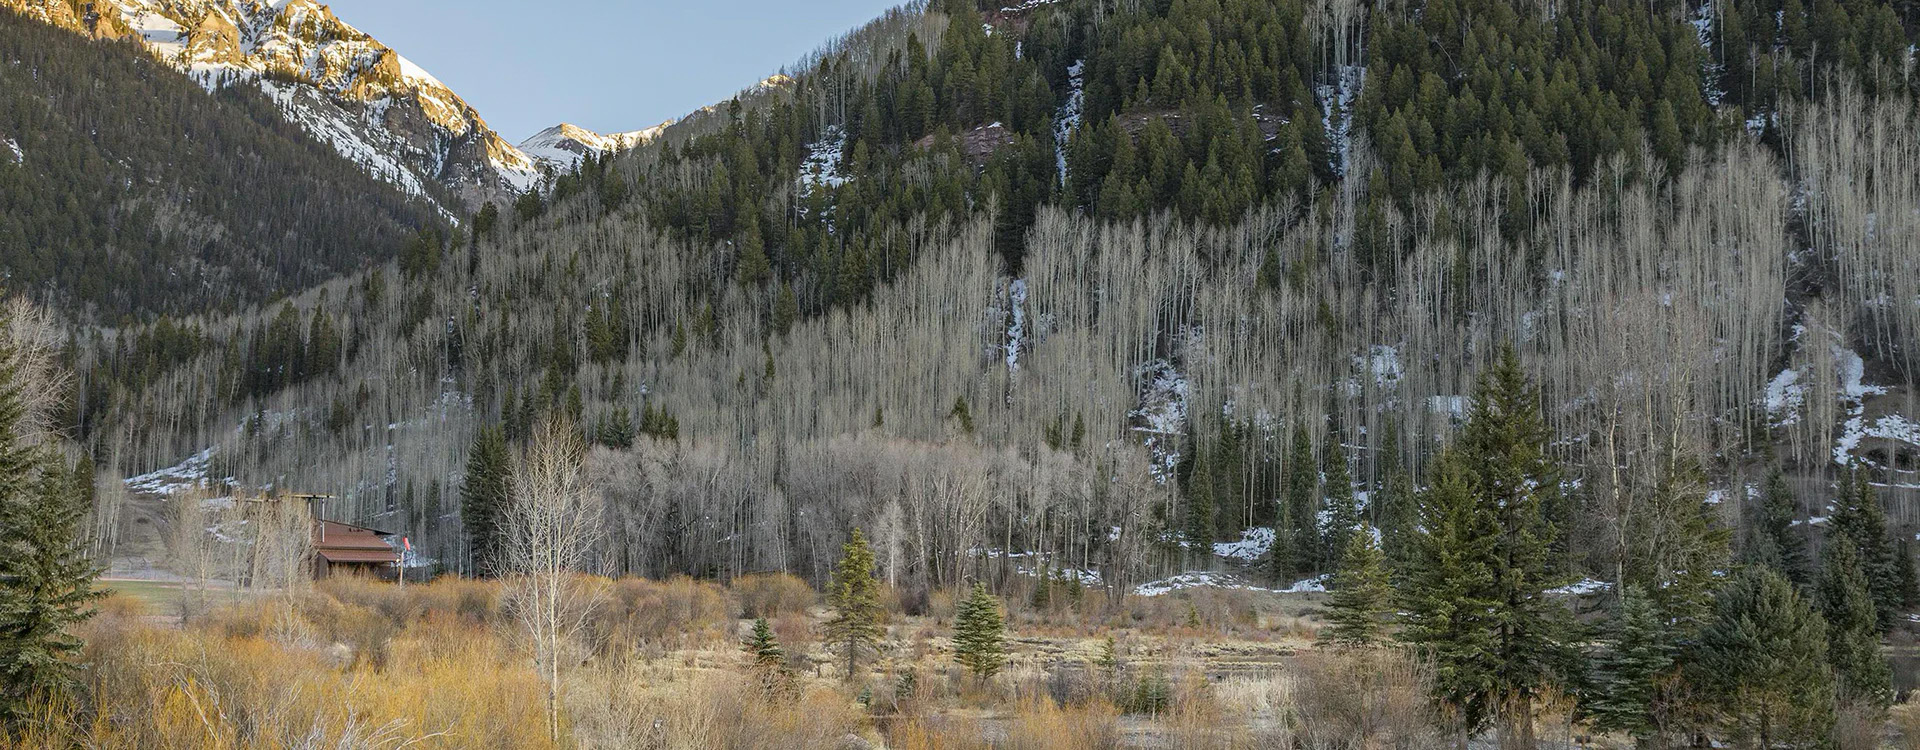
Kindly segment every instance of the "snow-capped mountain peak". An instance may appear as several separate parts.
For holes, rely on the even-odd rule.
[[[539,132],[518,144],[519,150],[535,161],[553,170],[566,171],[575,168],[583,157],[591,153],[606,154],[630,149],[652,140],[675,121],[669,120],[649,128],[621,133],[603,134],[568,123],[562,123]]]
[[[317,0],[94,0],[96,18],[92,24],[66,0],[0,0],[1,4],[45,22],[106,38],[137,38],[157,58],[191,76],[209,89],[239,85],[257,85],[295,123],[373,174],[413,194],[431,198],[450,192],[461,205],[444,207],[451,213],[530,189],[542,177],[542,167],[492,131],[469,104],[424,69],[367,34],[342,21]]]

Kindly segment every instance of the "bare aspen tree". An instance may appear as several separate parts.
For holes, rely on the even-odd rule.
[[[578,642],[599,602],[600,592],[595,581],[585,576],[604,531],[599,494],[592,489],[582,468],[585,450],[572,426],[561,420],[548,420],[538,426],[515,467],[513,501],[506,518],[507,533],[504,558],[509,575],[503,597],[544,681],[550,738],[558,742],[562,664],[573,658]]]

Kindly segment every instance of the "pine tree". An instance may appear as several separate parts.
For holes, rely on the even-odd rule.
[[[842,652],[846,667],[845,679],[851,680],[857,675],[862,657],[877,650],[884,632],[882,621],[884,614],[880,600],[879,582],[874,575],[874,556],[862,531],[856,528],[843,548],[843,557],[836,565],[829,584],[829,605],[835,612],[827,623],[828,641]]]
[[[1607,623],[1603,650],[1593,658],[1590,683],[1582,707],[1601,731],[1625,733],[1638,739],[1657,737],[1662,733],[1662,715],[1656,702],[1661,698],[1661,684],[1676,664],[1676,651],[1671,634],[1650,600],[1635,587],[1628,586]]]
[[[1285,483],[1285,515],[1291,527],[1286,529],[1276,529],[1276,534],[1285,533],[1288,538],[1284,547],[1292,556],[1287,575],[1303,574],[1317,569],[1320,559],[1320,532],[1318,526],[1319,500],[1319,479],[1308,434],[1303,424],[1296,424],[1292,443],[1287,463]]]
[[[1824,741],[1834,720],[1834,682],[1828,662],[1826,623],[1778,573],[1762,568],[1747,568],[1717,598],[1715,620],[1704,630],[1688,661],[1691,679],[1708,693],[1705,697],[1715,706],[1719,724],[1745,747],[1772,748],[1783,742],[1806,748]]]
[[[1884,512],[1866,474],[1855,467],[1840,482],[1841,491],[1832,514],[1827,544],[1831,545],[1841,540],[1850,540],[1857,550],[1861,567],[1872,595],[1878,623],[1882,632],[1890,630],[1906,596],[1901,589],[1899,566],[1895,546],[1887,532]]]
[[[1210,459],[1206,452],[1200,452],[1187,479],[1187,500],[1184,517],[1184,535],[1191,556],[1203,563],[1211,557],[1217,519],[1213,477]]]
[[[987,592],[984,584],[976,582],[967,598],[960,603],[955,616],[955,634],[953,638],[955,659],[977,677],[990,678],[1005,665],[1004,623],[997,599]]]
[[[1489,539],[1495,580],[1486,597],[1494,603],[1493,616],[1498,622],[1492,655],[1494,670],[1491,688],[1500,706],[1503,736],[1516,746],[1533,747],[1533,702],[1555,677],[1554,666],[1563,662],[1569,613],[1546,593],[1552,581],[1551,551],[1558,530],[1544,517],[1543,496],[1560,485],[1555,467],[1544,453],[1548,435],[1539,410],[1540,394],[1521,371],[1517,353],[1509,344],[1475,388],[1472,408],[1460,439],[1462,458],[1472,473],[1476,510],[1491,515],[1495,534]]]
[[[1383,556],[1370,529],[1362,527],[1349,532],[1349,538],[1342,544],[1343,558],[1334,576],[1329,603],[1329,626],[1319,634],[1323,642],[1344,647],[1370,646],[1380,641],[1388,614],[1392,594]]]
[[[1323,458],[1326,491],[1327,521],[1324,531],[1322,549],[1326,556],[1322,566],[1336,566],[1345,560],[1345,546],[1361,523],[1361,511],[1353,488],[1346,455],[1337,438],[1326,446]]]
[[[785,654],[765,617],[759,617],[753,622],[751,633],[743,643],[743,648],[751,657],[756,667],[763,669],[777,668],[784,663]]]
[[[1744,557],[1750,563],[1769,567],[1779,572],[1796,586],[1805,589],[1813,583],[1808,563],[1805,539],[1795,525],[1798,514],[1798,503],[1783,473],[1777,468],[1770,472],[1762,493],[1761,506],[1749,531],[1745,545]]]
[[[1461,738],[1483,729],[1495,709],[1495,623],[1493,613],[1499,602],[1492,597],[1496,575],[1491,543],[1498,532],[1490,515],[1477,506],[1473,491],[1472,476],[1457,450],[1449,448],[1434,461],[1427,488],[1420,494],[1420,525],[1413,539],[1416,563],[1411,567],[1398,592],[1405,618],[1399,636],[1434,665],[1434,694]]]
[[[1381,449],[1382,463],[1381,472],[1385,479],[1374,495],[1375,500],[1370,505],[1375,524],[1381,531],[1381,545],[1391,576],[1397,581],[1404,577],[1414,558],[1414,546],[1412,541],[1419,519],[1419,506],[1410,476],[1401,460],[1397,427],[1388,426]]]
[[[461,488],[461,517],[466,534],[474,572],[480,575],[492,575],[500,571],[503,563],[500,556],[504,532],[505,515],[511,501],[511,463],[504,431],[498,426],[487,426],[477,433],[470,448],[465,477]]]
[[[20,720],[29,701],[68,690],[75,668],[70,659],[82,645],[72,630],[94,614],[89,604],[100,596],[91,586],[98,569],[87,555],[83,527],[89,508],[81,503],[82,488],[92,483],[91,471],[83,478],[60,464],[47,448],[30,445],[22,430],[28,417],[12,362],[12,351],[0,343],[0,369],[0,727]]]
[[[1880,631],[1874,603],[1854,544],[1841,542],[1827,545],[1823,553],[1823,565],[1819,591],[1821,611],[1827,625],[1827,658],[1834,671],[1838,695],[1843,703],[1885,708],[1892,699],[1891,668],[1880,649]]]

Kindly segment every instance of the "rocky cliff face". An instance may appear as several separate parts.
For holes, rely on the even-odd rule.
[[[313,0],[93,0],[94,22],[88,23],[86,0],[0,0],[1,4],[42,21],[100,37],[137,39],[154,55],[211,88],[240,85],[258,86],[277,102],[290,119],[376,175],[408,191],[439,202],[449,214],[459,215],[485,201],[506,199],[536,184],[544,167],[490,129],[475,110],[440,81],[375,39],[342,21]]]

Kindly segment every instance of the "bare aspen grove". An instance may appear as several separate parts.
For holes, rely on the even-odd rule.
[[[1855,347],[1904,383],[1914,342],[1912,265],[1914,159],[1910,101],[1879,101],[1857,118],[1859,92],[1844,87],[1834,99],[1790,113],[1791,164],[1746,136],[1690,158],[1687,170],[1660,181],[1648,153],[1619,156],[1579,187],[1564,172],[1535,171],[1520,185],[1491,176],[1426,196],[1385,223],[1408,252],[1387,269],[1365,269],[1348,247],[1358,193],[1349,183],[1312,206],[1272,205],[1216,228],[1164,216],[1115,223],[1044,208],[1028,234],[1024,276],[1010,279],[993,254],[985,219],[904,225],[894,237],[914,263],[864,305],[822,312],[772,336],[760,291],[711,283],[731,262],[728,247],[689,245],[651,231],[643,217],[575,205],[453,254],[438,275],[400,282],[391,268],[331,283],[292,300],[304,317],[324,309],[346,330],[347,354],[339,374],[225,409],[219,349],[157,374],[154,386],[113,405],[101,440],[129,474],[217,445],[216,473],[250,483],[291,482],[349,497],[352,514],[409,530],[452,569],[462,565],[456,498],[467,444],[476,426],[498,418],[503,393],[540,387],[541,359],[554,343],[584,350],[583,316],[616,303],[635,313],[632,348],[624,360],[582,365],[574,377],[583,423],[655,406],[678,419],[678,437],[591,452],[611,523],[593,567],[604,572],[721,574],[782,569],[821,579],[846,528],[873,529],[890,580],[948,586],[994,563],[973,551],[989,548],[1041,552],[1121,586],[1170,567],[1162,531],[1181,512],[1172,472],[1194,445],[1231,426],[1247,430],[1237,483],[1262,503],[1277,497],[1289,429],[1305,424],[1314,443],[1337,439],[1356,456],[1362,486],[1379,486],[1384,446],[1415,468],[1452,434],[1475,376],[1501,342],[1512,341],[1541,385],[1561,452],[1598,510],[1651,483],[1662,445],[1718,457],[1722,484],[1750,482],[1752,456],[1775,430],[1806,472],[1830,472],[1844,384],[1833,351]],[[1802,372],[1804,414],[1768,413],[1767,385],[1783,370]],[[263,325],[272,310],[196,321],[212,340]],[[1530,209],[1531,228],[1515,234],[1499,218],[1514,194]],[[1371,155],[1364,138],[1353,144],[1352,169],[1365,172]],[[1272,257],[1284,273],[1280,284],[1260,280]],[[610,299],[614,279],[630,279],[624,299]],[[1048,446],[1048,430],[1075,436]],[[344,407],[344,428],[325,426]]]

